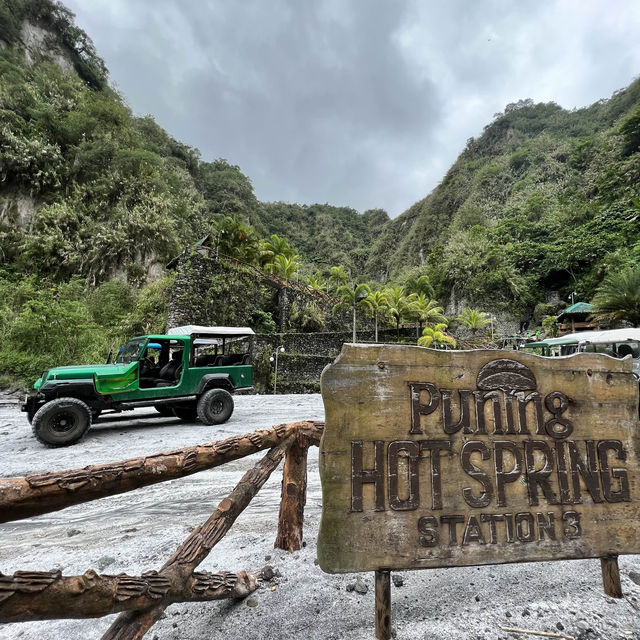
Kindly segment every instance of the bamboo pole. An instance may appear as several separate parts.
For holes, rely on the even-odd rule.
[[[236,436],[224,440],[112,463],[88,466],[82,469],[30,475],[23,478],[0,478],[0,523],[31,517],[100,498],[125,492],[153,484],[190,475],[275,446],[298,433],[306,435],[311,442],[318,443],[324,426],[323,422],[302,421],[276,425],[270,428]]]
[[[63,577],[60,571],[44,572],[30,572],[20,571],[11,576],[0,575],[0,622],[14,622],[66,618],[95,618],[126,610],[141,609],[178,602],[192,602],[244,597],[259,587],[259,576],[242,572],[237,574],[225,572],[218,573],[194,572],[185,584],[175,584],[155,571],[144,573],[140,576],[118,575],[99,575],[91,569],[82,575]]]
[[[263,485],[283,458],[292,441],[288,439],[269,451],[266,456],[247,472],[229,495],[221,501],[216,510],[204,524],[196,528],[179,547],[158,573],[175,585],[186,584],[195,568],[204,560],[211,550],[228,531],[236,519]],[[160,617],[167,605],[160,603],[151,608],[121,613],[104,635],[102,640],[139,640]]]

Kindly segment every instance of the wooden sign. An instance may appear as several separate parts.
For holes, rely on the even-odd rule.
[[[640,521],[638,385],[631,372],[631,363],[595,353],[560,358],[545,358],[514,351],[440,351],[414,347],[382,345],[345,345],[339,358],[323,372],[321,385],[327,420],[320,451],[323,509],[318,544],[318,563],[327,572],[409,569],[607,556],[640,552],[637,536]]]

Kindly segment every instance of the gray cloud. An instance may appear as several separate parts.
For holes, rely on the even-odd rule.
[[[202,150],[205,160],[224,156],[251,177],[259,199],[347,205],[360,210],[383,206],[394,216],[426,195],[439,181],[471,135],[478,135],[495,113],[519,98],[558,102],[568,108],[589,104],[628,84],[640,69],[640,49],[635,44],[640,18],[640,6],[632,0],[610,4],[573,0],[541,3],[536,0],[432,3],[371,0],[300,2],[293,0],[179,2],[175,0],[66,0],[110,67],[112,78],[136,114],[150,113],[175,137]]]

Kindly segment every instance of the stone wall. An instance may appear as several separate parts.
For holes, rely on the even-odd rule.
[[[287,287],[283,282],[275,283],[241,263],[210,258],[194,251],[182,256],[177,263],[175,279],[170,296],[167,328],[191,324],[218,326],[251,326],[251,313],[258,308],[270,312],[279,330],[284,331],[289,330],[289,312],[293,303],[315,302],[325,310],[330,325],[337,321],[332,318],[330,301],[312,296],[293,286]]]
[[[277,389],[278,393],[320,393],[320,376],[324,368],[333,361],[334,357],[321,356],[317,355],[289,354],[284,353],[279,355],[278,364],[278,378]]]
[[[268,360],[280,346],[284,346],[285,352],[278,352],[278,376],[277,389],[278,393],[316,393],[320,391],[320,375],[325,366],[331,363],[338,356],[344,343],[352,341],[352,331],[345,332],[260,334],[255,337],[253,358],[254,366],[254,383],[259,393],[268,393],[273,391],[274,365]],[[379,331],[379,342],[396,341],[396,330],[391,330]],[[374,331],[359,331],[357,334],[358,342],[373,342]],[[401,340],[415,340],[415,328],[401,329],[400,336]]]

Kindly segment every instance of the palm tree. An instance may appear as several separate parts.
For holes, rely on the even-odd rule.
[[[595,307],[593,315],[602,320],[613,322],[626,321],[635,326],[640,326],[640,267],[628,267],[620,271],[607,275],[597,289],[591,304]]]
[[[279,254],[274,257],[273,261],[265,265],[265,271],[278,275],[284,278],[286,282],[298,269],[299,265],[298,256],[287,257],[281,254]]]
[[[454,338],[446,334],[446,324],[442,323],[434,326],[425,327],[422,336],[418,340],[418,345],[420,346],[429,347],[433,345],[436,348],[442,348],[448,346],[455,348],[456,346],[456,342]]]
[[[307,285],[312,289],[316,291],[325,291],[327,284],[322,275],[317,273],[315,274],[308,280]]]
[[[401,321],[410,314],[411,308],[411,301],[405,294],[403,287],[397,286],[386,289],[384,293],[387,303],[387,315],[395,321],[397,332],[397,337],[399,340],[399,329]]]
[[[336,266],[332,266],[330,270],[330,274],[328,280],[329,285],[335,290],[339,289],[341,286],[345,285],[349,278],[348,274],[347,274],[343,265]]]
[[[413,277],[409,277],[406,281],[404,287],[406,295],[416,294],[417,295],[423,294],[430,299],[434,296],[434,290],[427,275],[422,275],[417,278]]]
[[[482,329],[490,323],[490,319],[489,314],[482,312],[475,308],[470,308],[468,307],[463,309],[463,310],[457,319],[460,323],[469,328],[474,336],[479,329]]]
[[[340,301],[333,307],[334,313],[342,309],[351,309],[353,314],[353,342],[356,343],[356,310],[358,307],[363,309],[370,310],[371,306],[368,297],[371,291],[367,284],[357,284],[352,287],[344,285],[339,288],[336,293],[340,297]]]
[[[273,261],[278,254],[290,258],[297,254],[294,249],[290,247],[289,242],[287,238],[281,237],[276,234],[272,234],[269,240],[261,240],[260,247],[260,263],[264,266]]]
[[[370,293],[367,298],[371,306],[372,313],[374,314],[375,332],[375,342],[378,343],[378,322],[379,314],[387,309],[387,301],[384,292],[377,290]]]
[[[447,319],[443,314],[443,309],[436,300],[430,298],[423,292],[418,294],[413,294],[409,297],[411,305],[411,313],[416,319],[416,336],[417,338],[422,330],[423,324],[447,323]]]

